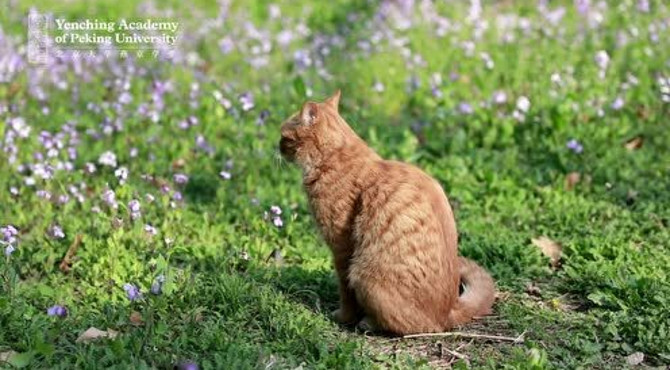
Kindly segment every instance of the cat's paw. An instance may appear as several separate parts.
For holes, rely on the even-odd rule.
[[[375,322],[370,318],[366,315],[356,326],[357,329],[364,332],[377,332],[379,329]]]
[[[356,318],[354,312],[346,309],[338,308],[331,313],[331,317],[337,322],[341,324],[352,324],[354,323]]]

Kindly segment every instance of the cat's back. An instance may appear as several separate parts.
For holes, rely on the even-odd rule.
[[[439,182],[421,169],[411,164],[403,162],[391,160],[382,160],[375,163],[375,170],[370,172],[374,178],[371,182],[371,188],[389,196],[388,201],[401,200],[396,196],[405,195],[411,192],[413,200],[445,205],[449,205],[445,194]],[[369,192],[371,196],[376,192]]]
[[[418,167],[407,163],[389,160],[382,160],[375,163],[374,170],[370,171],[366,189],[361,194],[361,219],[368,223],[364,225],[358,225],[360,230],[366,230],[371,238],[381,239],[389,242],[418,235],[420,240],[425,237],[438,235],[442,242],[448,243],[450,248],[456,248],[456,231],[453,213],[443,190],[437,181]]]
[[[413,303],[415,312],[422,311],[428,321],[439,327],[441,318],[446,317],[457,294],[459,277],[455,263],[457,256],[457,242],[455,222],[445,194],[437,181],[414,165],[393,161],[379,161],[369,175],[370,183],[361,194],[360,211],[353,226],[355,246],[349,275],[352,285],[364,289],[392,292],[392,297],[387,299]]]

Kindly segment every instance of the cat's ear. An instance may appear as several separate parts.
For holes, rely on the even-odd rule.
[[[300,115],[302,123],[306,125],[310,125],[315,122],[319,114],[319,108],[317,103],[311,102],[306,102],[302,107]]]
[[[323,102],[332,108],[337,112],[338,112],[339,102],[341,94],[341,90],[339,89],[330,97],[328,98]]]

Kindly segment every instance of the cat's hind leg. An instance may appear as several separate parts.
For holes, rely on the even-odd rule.
[[[414,294],[402,294],[407,292],[401,287],[374,281],[375,280],[367,279],[356,283],[353,287],[356,292],[357,299],[365,312],[366,316],[359,325],[367,331],[380,332],[387,332],[402,335],[417,333],[442,331],[444,327],[444,321],[434,315],[433,311],[428,307],[422,307],[420,300],[416,300]]]

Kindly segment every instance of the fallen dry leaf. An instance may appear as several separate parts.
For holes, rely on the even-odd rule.
[[[11,84],[9,89],[8,93],[10,97],[13,95],[14,95],[20,91],[21,91],[21,84],[15,82]]]
[[[636,352],[626,357],[626,363],[630,366],[635,366],[641,364],[644,360],[644,354],[641,352]]]
[[[541,236],[538,238],[532,238],[532,243],[540,249],[544,255],[550,258],[551,266],[556,269],[559,265],[562,250],[562,246],[560,244],[545,236]]]
[[[495,294],[495,299],[498,301],[504,301],[508,299],[511,295],[511,293],[509,292],[504,292],[496,291]]]
[[[645,120],[649,118],[651,112],[649,111],[651,110],[643,106],[640,106],[637,111],[637,115],[640,119]]]
[[[572,172],[568,174],[567,174],[565,178],[565,187],[568,191],[573,189],[576,184],[580,182],[581,176],[579,172]]]
[[[61,271],[66,273],[70,271],[71,264],[77,250],[82,240],[82,234],[77,234],[73,242],[68,249],[59,267]]]
[[[186,164],[184,159],[180,158],[173,161],[172,166],[174,170],[180,169],[184,167],[185,165]]]
[[[131,314],[129,319],[132,324],[138,326],[143,324],[143,320],[141,314],[137,311],[133,311]]]
[[[76,343],[87,343],[101,339],[106,338],[113,339],[118,336],[118,332],[110,329],[106,331],[101,330],[94,327],[91,327],[84,332],[77,338]]]
[[[627,141],[624,145],[627,150],[631,151],[636,150],[642,147],[644,140],[641,136],[637,136]]]
[[[10,351],[0,352],[0,363],[5,362],[9,362],[10,358],[17,354],[19,354],[18,353],[12,350],[8,350]]]

